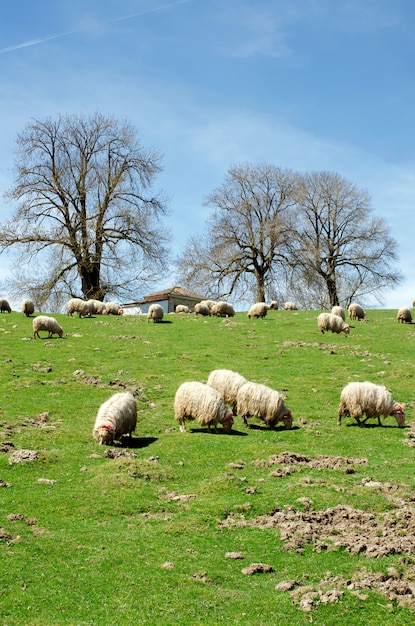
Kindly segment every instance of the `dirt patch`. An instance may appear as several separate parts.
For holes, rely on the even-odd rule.
[[[24,462],[32,462],[39,459],[39,455],[37,451],[24,449],[16,450],[10,455],[8,460],[9,464]]]
[[[286,468],[272,472],[272,476],[286,476],[296,471],[300,471],[301,467],[307,467],[320,470],[327,469],[344,469],[346,472],[357,465],[364,465],[368,463],[368,458],[357,459],[338,456],[333,456],[319,455],[313,458],[300,454],[285,451],[276,455],[272,455],[267,459],[259,459],[252,461],[252,465],[260,467],[270,467],[274,465],[278,465],[289,466]],[[295,466],[301,466],[299,469]]]

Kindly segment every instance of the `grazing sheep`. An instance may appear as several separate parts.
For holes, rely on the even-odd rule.
[[[91,317],[94,311],[94,306],[89,302],[91,301],[86,301],[80,300],[77,305],[77,311],[78,313],[80,318],[87,317]]]
[[[104,314],[105,307],[105,303],[99,300],[95,299],[91,299],[87,301],[88,305],[91,307],[92,313],[92,314],[96,314],[100,315]]]
[[[379,427],[381,426],[380,415],[386,417],[390,415],[394,416],[397,422],[399,427],[403,427],[405,422],[404,406],[400,403],[394,402],[390,393],[384,386],[374,384],[366,381],[367,382],[352,382],[346,385],[341,392],[340,403],[338,410],[338,425],[341,425],[341,419],[343,415],[352,417],[356,420],[359,426],[365,423],[367,419],[377,418]],[[360,419],[363,414],[367,416],[362,420]]]
[[[331,312],[331,314],[336,315],[340,317],[345,321],[345,310],[340,306],[333,306]]]
[[[345,323],[343,319],[337,315],[329,313],[321,313],[317,319],[318,327],[322,334],[326,331],[330,330],[333,333],[339,333],[344,332],[347,336],[349,333],[349,325]]]
[[[207,385],[217,390],[221,395],[226,403],[232,406],[233,412],[235,415],[237,411],[236,401],[237,393],[240,387],[248,381],[241,375],[229,369],[219,369],[211,371],[207,381]]]
[[[263,318],[267,315],[268,309],[271,307],[264,302],[258,302],[251,306],[247,313],[247,316],[249,319],[254,318]]]
[[[270,302],[269,308],[272,310],[278,310],[279,306],[278,307],[278,302],[274,300]]]
[[[279,422],[283,422],[286,429],[291,429],[293,420],[291,411],[284,405],[284,396],[277,391],[265,385],[252,382],[247,382],[238,389],[237,396],[237,413],[242,419],[245,424],[248,428],[247,417],[256,417],[264,421],[266,425],[272,428]]]
[[[147,320],[148,322],[152,319],[155,323],[159,322],[163,319],[164,313],[162,306],[158,304],[153,304],[149,307],[147,315]]]
[[[186,382],[180,385],[176,392],[174,400],[174,408],[175,418],[179,423],[181,432],[186,432],[185,419],[195,419],[203,426],[207,425],[210,431],[212,425],[217,433],[217,422],[221,423],[225,432],[230,432],[233,424],[233,416],[232,412],[226,405],[224,400],[219,392],[206,384],[199,382]]]
[[[207,300],[203,300],[199,303],[201,304],[208,307],[208,308],[211,312],[212,307],[216,304],[217,304],[217,301],[212,300],[208,299]]]
[[[296,305],[292,302],[288,301],[286,303],[285,301],[284,308],[286,310],[298,310]]]
[[[79,306],[83,301],[82,299],[78,298],[72,298],[68,301],[67,306],[67,315],[71,317],[74,313],[78,312],[78,308]]]
[[[398,312],[397,314],[397,318],[398,322],[412,324],[412,317],[410,309],[406,307],[401,307]]]
[[[195,304],[194,311],[194,313],[197,315],[207,316],[211,316],[211,312],[208,306],[202,302]]]
[[[120,392],[114,394],[100,406],[97,414],[93,431],[93,437],[101,444],[111,445],[116,440],[120,440],[123,435],[127,435],[131,438],[132,432],[135,430],[137,421],[137,410],[136,401],[132,393],[128,392]]]
[[[360,305],[355,303],[351,303],[348,308],[348,313],[350,318],[354,320],[354,319],[363,320],[365,317],[365,313],[363,309]]]
[[[104,307],[103,314],[110,315],[123,315],[124,312],[121,306],[115,302],[107,302]]]
[[[34,318],[32,323],[34,338],[38,337],[40,338],[39,332],[40,330],[48,332],[48,338],[51,338],[56,333],[61,339],[63,335],[63,329],[58,323],[55,318],[47,316],[42,315]]]
[[[0,299],[0,312],[6,312],[11,313],[11,308],[9,302],[8,303],[7,299]]]
[[[34,303],[29,299],[23,299],[21,306],[21,312],[27,317],[31,316],[34,312]]]
[[[189,307],[185,305],[177,305],[175,309],[175,313],[189,314],[191,311]]]
[[[235,312],[232,305],[226,302],[221,301],[215,304],[211,307],[211,314],[218,317],[233,317],[235,314]]]

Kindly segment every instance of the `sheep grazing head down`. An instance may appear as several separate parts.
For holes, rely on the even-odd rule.
[[[391,413],[395,418],[398,424],[398,427],[403,427],[405,423],[405,416],[404,407],[402,404],[395,402],[393,406],[393,409]]]
[[[104,445],[112,444],[114,439],[114,429],[113,425],[109,424],[104,424],[99,427],[98,432],[98,436],[99,444],[101,445],[106,444]]]
[[[234,413],[230,410],[229,409],[227,416],[223,419],[222,423],[223,429],[226,433],[230,432],[234,423],[233,414]]]

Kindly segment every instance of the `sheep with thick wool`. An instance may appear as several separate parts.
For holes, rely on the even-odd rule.
[[[277,301],[274,300],[270,302],[269,308],[272,310],[278,310],[279,306]]]
[[[357,319],[359,321],[364,319],[365,317],[365,312],[363,308],[359,304],[355,303],[351,303],[348,308],[348,313],[350,318],[353,320]]]
[[[105,303],[99,300],[95,299],[91,299],[87,301],[87,303],[92,310],[92,314],[96,314],[100,315],[104,314],[105,308],[106,307]]]
[[[283,422],[285,429],[291,429],[293,420],[292,413],[286,406],[284,402],[284,396],[277,391],[265,385],[252,382],[247,382],[239,388],[236,399],[237,413],[242,419],[245,425],[249,428],[247,418],[254,417],[261,419],[268,426],[272,428],[279,422]]]
[[[115,440],[119,441],[125,435],[131,436],[136,427],[137,421],[137,407],[135,398],[131,392],[120,392],[114,394],[99,407],[97,414],[93,431],[93,437],[101,444],[112,445]]]
[[[211,316],[211,312],[208,306],[208,305],[203,302],[200,302],[195,305],[194,309],[194,313],[197,315],[207,316]]]
[[[257,302],[250,307],[247,313],[247,316],[249,319],[254,318],[263,318],[266,316],[270,306],[268,305],[264,302]]]
[[[21,304],[21,312],[27,317],[33,315],[35,306],[34,305],[33,301],[29,299],[23,299],[22,303]]]
[[[290,301],[286,301],[288,302],[285,302],[284,307],[285,310],[297,310],[297,308],[296,304]]]
[[[123,315],[124,311],[121,306],[117,303],[112,301],[106,303],[103,312],[103,314],[108,315]]]
[[[237,411],[237,393],[241,386],[247,382],[246,378],[238,373],[228,369],[218,369],[211,371],[207,380],[207,385],[217,390],[221,395],[226,403],[232,407],[234,415]]]
[[[39,331],[48,331],[48,338],[51,338],[56,333],[61,339],[63,335],[63,330],[55,318],[47,316],[41,315],[34,318],[32,323],[34,338],[39,337],[40,339]]]
[[[345,321],[345,310],[340,306],[333,306],[331,310],[331,314],[336,315],[340,317]]]
[[[174,400],[174,410],[175,418],[179,423],[181,432],[186,432],[185,420],[196,420],[201,426],[208,426],[209,431],[213,425],[215,433],[217,431],[217,424],[221,423],[224,431],[228,433],[231,431],[233,423],[233,413],[226,405],[224,400],[219,392],[205,383],[190,381],[181,384],[176,392]]]
[[[229,303],[223,301],[219,301],[210,308],[212,316],[223,317],[234,317],[235,313],[233,306]]]
[[[380,416],[394,416],[399,427],[403,427],[405,422],[405,414],[403,405],[393,400],[390,392],[384,386],[365,381],[367,382],[351,382],[344,387],[341,393],[338,411],[338,425],[340,425],[342,416],[349,416],[355,419],[360,426],[365,423],[368,419],[377,418],[379,427],[381,424]],[[362,415],[365,414],[365,418],[361,420]]]
[[[406,307],[402,307],[398,310],[397,317],[397,321],[403,323],[407,323],[412,324],[412,317],[410,309]]]
[[[153,304],[149,307],[147,315],[147,321],[153,320],[153,322],[158,323],[156,322],[161,322],[164,316],[164,312],[162,306],[158,304]]]
[[[175,309],[175,313],[178,314],[187,314],[191,313],[191,312],[190,308],[186,305],[177,305]]]
[[[333,333],[339,333],[343,332],[348,336],[350,328],[349,325],[345,323],[343,319],[337,315],[329,313],[321,313],[317,318],[318,327],[323,335],[325,331],[330,331]]]
[[[83,301],[82,299],[78,298],[72,298],[68,301],[67,306],[67,315],[71,317],[74,313],[78,312],[78,308],[79,306]]]
[[[207,300],[203,300],[199,303],[201,304],[208,307],[208,308],[211,312],[213,306],[217,304],[217,301],[210,299],[205,299]]]

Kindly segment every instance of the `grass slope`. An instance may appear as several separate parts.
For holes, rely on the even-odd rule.
[[[98,317],[83,319],[54,315],[64,328],[64,338],[33,340],[32,321],[15,312],[0,315],[1,368],[0,373],[0,482],[0,549],[0,621],[6,625],[109,624],[271,624],[325,624],[406,624],[414,621],[413,605],[403,606],[372,581],[376,578],[412,585],[415,578],[414,554],[398,552],[371,558],[364,549],[353,555],[346,546],[334,547],[332,538],[320,550],[312,539],[290,543],[269,521],[273,511],[291,511],[293,515],[345,505],[381,519],[395,512],[412,519],[414,450],[407,445],[414,405],[415,327],[396,323],[396,311],[369,311],[365,323],[353,322],[350,337],[318,333],[315,311],[270,311],[265,319],[249,320],[243,312],[228,320],[167,315],[167,323],[153,324],[140,317]],[[250,379],[283,391],[294,418],[294,430],[269,430],[253,419],[249,432],[236,417],[233,435],[212,434],[190,422],[187,433],[180,433],[172,415],[175,389],[186,380],[206,380],[211,369],[230,368]],[[399,430],[391,417],[382,429],[373,424],[361,429],[346,418],[340,428],[336,423],[340,390],[351,380],[366,380],[385,385],[406,408],[408,427]],[[130,448],[99,446],[91,434],[98,406],[113,393],[127,388],[137,390],[138,425]],[[316,468],[309,463],[277,464],[274,457],[286,451],[313,459],[321,455],[367,461],[351,466]],[[9,464],[10,453],[23,448],[38,451],[37,461]],[[241,574],[251,563],[265,563],[273,567],[272,573]],[[297,581],[293,589],[285,592],[275,588],[281,581]],[[342,591],[333,603],[323,594],[332,588]],[[393,532],[406,538],[409,528],[399,522]],[[365,587],[355,582],[367,572],[372,582]],[[227,552],[241,552],[242,559],[226,558]],[[307,593],[315,593],[306,612]],[[117,459],[106,456],[113,451],[123,453]]]

